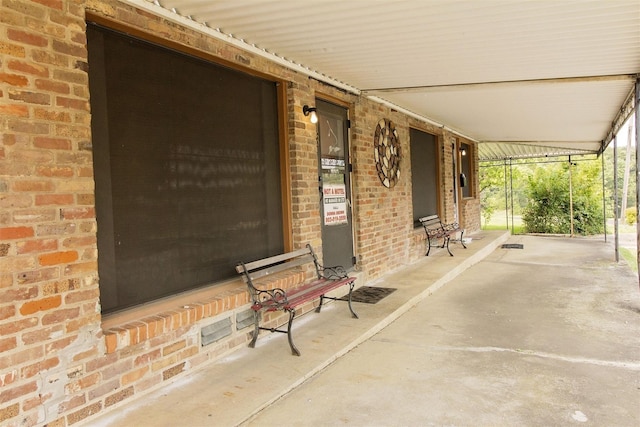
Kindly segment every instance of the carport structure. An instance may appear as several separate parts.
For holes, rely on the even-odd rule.
[[[399,111],[444,128],[479,144],[479,160],[595,154],[601,154],[635,110],[637,124],[640,86],[640,3],[636,0],[556,1],[527,1],[371,0],[361,1],[323,0],[314,2],[249,0],[204,2],[200,0],[129,0],[132,4],[220,39],[350,93],[365,96]]]

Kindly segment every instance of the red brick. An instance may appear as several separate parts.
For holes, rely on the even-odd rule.
[[[61,0],[31,0],[33,1],[53,9],[62,10],[63,5],[63,1]]]
[[[69,150],[72,148],[71,141],[68,139],[57,138],[43,137],[34,137],[34,147],[41,148],[50,149],[65,150]]]
[[[149,371],[149,366],[147,365],[127,373],[122,376],[121,381],[122,385],[125,386],[134,383],[138,381],[146,375]]]
[[[3,390],[0,394],[0,404],[2,404],[17,398],[24,396],[37,390],[37,381],[33,381],[28,383],[8,389]]]
[[[23,319],[0,325],[0,335],[10,335],[38,325],[38,319],[34,317],[32,318]]]
[[[10,337],[8,338],[0,339],[0,353],[14,349],[17,347],[17,341],[15,337]]]
[[[13,183],[12,188],[14,191],[27,192],[37,192],[50,191],[54,190],[54,186],[52,182],[48,181],[40,180],[22,180],[20,181],[16,181]]]
[[[182,349],[186,347],[186,343],[185,339],[170,345],[163,348],[163,356],[165,356],[175,352]]]
[[[68,309],[58,310],[52,313],[47,314],[43,316],[42,321],[42,325],[49,325],[62,322],[68,320],[75,318],[79,315],[79,308]]]
[[[28,237],[34,237],[34,231],[32,227],[7,227],[5,228],[0,228],[0,240],[5,240],[20,239]]]
[[[61,209],[61,219],[91,219],[95,218],[95,209],[86,207],[87,208],[67,208]]]
[[[28,85],[28,79],[21,75],[5,73],[0,73],[0,82],[13,86],[18,86],[23,87]]]
[[[29,345],[37,343],[51,340],[53,336],[60,336],[64,332],[64,328],[60,325],[58,325],[51,327],[41,327],[36,329],[36,330],[25,332],[21,335],[22,342],[26,345]]]
[[[60,177],[64,178],[73,177],[74,173],[73,168],[69,167],[53,166],[38,166],[36,169],[36,174],[40,176],[49,177]]]
[[[44,266],[51,265],[63,264],[73,262],[78,259],[78,255],[77,251],[65,251],[63,252],[56,252],[43,255],[39,256],[38,258],[40,265]]]
[[[68,205],[73,204],[74,200],[73,194],[40,194],[35,196],[35,203],[37,206],[58,205]]]
[[[24,316],[29,315],[35,313],[39,311],[46,311],[60,306],[62,302],[62,299],[60,295],[53,296],[38,300],[26,302],[20,308],[20,313]]]
[[[30,240],[23,242],[16,243],[17,253],[22,254],[38,252],[49,252],[58,249],[58,244],[57,240],[53,239],[44,239],[40,240]]]
[[[42,372],[49,370],[54,367],[59,366],[61,360],[57,357],[53,357],[40,362],[35,363],[26,367],[22,368],[21,373],[21,378],[30,378]]]
[[[64,274],[68,276],[73,275],[85,273],[91,273],[97,271],[97,261],[92,261],[88,262],[84,262],[80,263],[70,264],[65,267]]]
[[[101,379],[101,375],[98,371],[89,375],[86,375],[79,379],[69,382],[65,387],[65,391],[69,394],[74,394],[84,390],[93,386],[99,383]]]
[[[18,373],[16,369],[12,370],[2,374],[0,374],[0,387],[2,387],[6,386],[15,382],[18,377]]]
[[[7,305],[9,306],[0,307],[0,321],[3,320],[7,319],[15,315],[16,311],[15,310],[15,306],[13,305]]]
[[[65,304],[72,304],[80,302],[96,300],[99,298],[100,294],[99,289],[95,289],[85,290],[68,293],[65,298]]]
[[[85,359],[94,358],[98,355],[98,351],[96,346],[85,351],[82,351],[78,353],[73,356],[73,361],[80,361]]]
[[[44,79],[35,79],[35,85],[38,89],[49,92],[53,92],[61,94],[70,94],[70,87],[68,83],[55,81]]]
[[[19,71],[20,73],[27,74],[35,75],[41,77],[49,77],[49,72],[48,68],[41,65],[35,64],[17,60],[10,60],[7,64],[8,68],[14,71]]]
[[[9,99],[13,100],[20,101],[32,104],[45,105],[51,105],[51,97],[49,94],[36,92],[25,90],[8,90]],[[11,127],[11,129],[19,130],[20,128]],[[48,131],[48,124],[47,129]]]
[[[84,394],[81,395],[73,396],[62,402],[60,404],[58,409],[59,413],[63,413],[79,407],[86,404],[86,398]],[[49,423],[46,427],[50,427]]]
[[[104,336],[105,339],[106,351],[107,354],[111,354],[113,353],[117,350],[118,338],[117,334],[113,333],[106,332]]]
[[[47,354],[55,353],[68,347],[74,343],[78,339],[77,335],[67,337],[63,338],[56,341],[45,343],[45,350]]]
[[[68,108],[85,111],[89,111],[89,101],[82,99],[77,99],[62,97],[56,97],[56,105],[59,107],[63,107]]]
[[[8,115],[20,117],[29,117],[29,111],[27,106],[21,105],[11,104],[9,105],[0,105],[0,114],[4,115]]]
[[[39,47],[43,47],[48,45],[48,41],[46,38],[39,35],[11,28],[7,29],[7,36],[9,40],[11,40]]]
[[[49,268],[43,268],[33,271],[25,271],[17,273],[17,283],[21,285],[31,284],[47,280],[51,280],[59,277],[59,269],[56,267],[51,267]]]
[[[63,247],[68,248],[76,248],[90,246],[94,246],[96,243],[96,236],[83,236],[81,237],[73,237],[65,239],[62,243]]]
[[[38,287],[35,286],[31,287],[25,287],[13,288],[4,290],[0,290],[0,303],[13,303],[17,301],[21,301],[35,298],[38,294]]]
[[[46,402],[52,397],[52,393],[50,392],[45,394],[39,394],[31,398],[27,399],[23,401],[22,410],[26,412],[30,411],[35,408],[42,405]],[[49,427],[55,427],[50,423],[46,425]]]
[[[44,350],[42,346],[38,346],[19,351],[17,353],[11,352],[7,357],[0,357],[0,371],[1,371],[10,367],[16,367],[14,366],[25,364],[41,358],[44,356]]]

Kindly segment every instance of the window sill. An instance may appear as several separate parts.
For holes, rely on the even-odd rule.
[[[242,281],[235,281],[230,283],[192,292],[139,307],[109,316],[101,322],[105,341],[107,354],[113,353],[124,348],[129,347],[185,326],[191,325],[204,318],[210,317],[249,303],[249,297],[246,286]]]
[[[106,355],[146,341],[178,329],[192,325],[203,319],[221,314],[249,304],[250,298],[246,284],[240,279],[223,284],[219,284],[215,286],[182,294],[104,317],[102,327],[106,348]],[[300,269],[286,273],[275,275],[260,284],[269,288],[278,287],[286,290],[297,286],[304,281],[305,275]]]

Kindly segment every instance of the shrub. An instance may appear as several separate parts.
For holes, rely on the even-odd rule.
[[[632,225],[636,223],[637,221],[637,209],[634,207],[630,207],[625,210],[625,221],[628,225]]]

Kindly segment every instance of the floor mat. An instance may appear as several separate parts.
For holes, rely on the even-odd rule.
[[[352,301],[371,304],[375,304],[387,296],[394,292],[397,288],[389,288],[377,287],[363,286],[353,291],[352,296]],[[347,301],[348,299],[348,295],[339,299]]]
[[[504,249],[523,249],[523,244],[503,244],[501,247]]]

